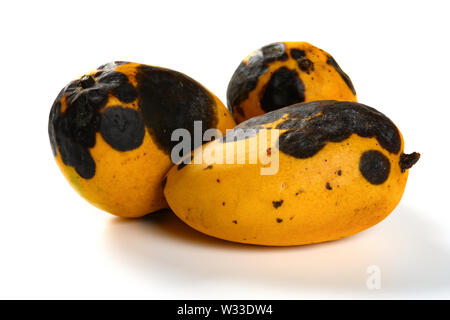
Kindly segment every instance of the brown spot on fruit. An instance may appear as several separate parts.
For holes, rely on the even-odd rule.
[[[291,56],[296,60],[299,67],[302,71],[308,73],[306,74],[310,74],[313,70],[314,72],[314,65],[312,61],[306,57],[306,54],[304,50],[292,49],[291,52]]]
[[[283,200],[279,200],[281,201],[272,201],[273,207],[276,209],[280,207],[283,203]]]
[[[100,132],[104,140],[114,149],[120,151],[129,151],[138,148],[142,143],[145,133],[145,126],[144,121],[140,113],[133,109],[120,106],[113,106],[106,109],[101,115]]]
[[[279,147],[282,152],[298,158],[308,158],[314,155],[319,151],[329,142],[340,142],[349,138],[353,132],[362,137],[375,137],[382,147],[391,153],[398,153],[400,150],[400,135],[395,125],[384,115],[372,108],[355,102],[341,101],[318,101],[294,105],[287,108],[289,111],[289,116],[284,122],[280,122],[277,127],[279,129],[289,129],[279,136]],[[284,108],[271,113],[271,118],[276,117],[274,113],[279,113],[279,119],[288,112]],[[311,118],[307,121],[301,121],[309,118]]]
[[[387,179],[389,175],[390,171],[390,163],[388,158],[383,154],[379,151],[375,150],[370,150],[363,153],[360,159],[359,167],[360,171],[366,180],[372,184],[377,185],[384,183]]]
[[[285,60],[288,58],[285,50],[285,45],[282,43],[273,43],[259,49],[255,55],[246,62],[242,62],[234,73],[230,81],[227,91],[227,100],[232,112],[236,112],[244,116],[244,112],[240,106],[241,102],[247,99],[249,95],[256,87],[260,76],[267,72],[269,64],[277,60]]]
[[[139,109],[142,113],[144,120],[149,132],[154,140],[163,151],[170,155],[171,150],[178,142],[170,140],[172,133],[175,129],[182,128],[188,130],[193,137],[194,135],[194,121],[202,121],[202,135],[209,128],[215,128],[218,122],[216,113],[217,107],[213,96],[203,86],[193,79],[179,72],[172,70],[146,65],[139,65],[136,69],[137,91],[139,98],[138,103]],[[199,146],[197,142],[193,139],[191,145],[192,150]]]
[[[295,70],[291,70],[285,67],[282,67],[274,72],[271,77],[263,93],[260,101],[262,109],[267,112],[297,103],[303,102],[305,99],[305,94],[304,92],[305,88],[303,83]]]

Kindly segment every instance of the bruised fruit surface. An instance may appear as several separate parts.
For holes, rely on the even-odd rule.
[[[202,153],[195,153],[191,164],[174,167],[168,172],[164,190],[167,201],[176,215],[189,225],[206,234],[226,240],[251,244],[284,246],[308,244],[339,239],[362,231],[378,223],[392,212],[401,199],[406,183],[409,169],[419,158],[419,153],[403,154],[404,141],[401,134],[393,122],[377,110],[355,102],[315,101],[286,107],[243,122],[220,139],[204,145]],[[278,162],[278,170],[268,174],[262,174],[261,168],[266,168]],[[252,165],[249,160],[254,150],[270,158],[259,157]],[[229,156],[227,149],[236,151],[227,163],[225,158]],[[198,154],[203,156],[199,162]],[[236,150],[245,150],[241,154]]]
[[[135,63],[117,61],[103,65],[96,69],[71,82],[60,92],[51,109],[49,120],[49,133],[52,150],[58,165],[72,186],[88,201],[106,211],[119,216],[130,217],[139,217],[166,207],[161,185],[164,175],[172,164],[170,153],[175,142],[171,141],[171,134],[174,129],[183,128],[193,134],[195,121],[202,121],[202,132],[209,128],[216,128],[225,133],[225,129],[234,127],[235,123],[228,111],[218,98],[197,82],[184,74],[168,69]]]
[[[339,66],[332,56],[324,51],[306,42],[278,42],[263,47],[252,53],[243,60],[233,75],[229,83],[227,93],[228,107],[238,123],[256,116],[297,103],[319,100],[325,100],[356,101],[356,93],[350,78]]]

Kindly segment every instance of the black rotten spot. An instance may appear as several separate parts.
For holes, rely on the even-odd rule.
[[[370,150],[363,153],[360,159],[359,167],[360,171],[366,180],[373,184],[378,185],[384,183],[387,179],[389,175],[390,171],[390,163],[388,158],[379,151],[375,150]]]
[[[232,141],[239,131],[249,132],[261,130],[265,124],[273,123],[283,117],[283,121],[277,125],[276,129],[288,129],[279,138],[279,149],[283,152],[297,158],[307,158],[313,156],[318,152],[329,142],[339,142],[348,138],[352,133],[369,138],[374,137],[384,149],[391,153],[397,154],[400,150],[401,143],[399,131],[393,123],[385,115],[370,107],[359,103],[342,101],[324,100],[297,104],[270,112],[250,119],[241,123],[232,130],[228,131],[221,141],[226,142]],[[247,136],[240,134],[244,139],[255,134]]]
[[[275,209],[276,209],[282,205],[284,200],[279,200],[281,201],[272,201],[272,204]]]
[[[263,93],[260,101],[262,109],[267,112],[297,103],[303,102],[305,100],[304,89],[304,85],[295,70],[291,70],[283,66],[273,73]]]
[[[133,85],[129,82],[128,77],[124,74],[120,72],[112,71],[106,71],[101,74],[98,78],[99,85],[110,89],[112,94],[118,98],[121,102],[128,103],[134,101],[137,97],[137,92]]]
[[[256,88],[260,76],[267,72],[269,63],[279,60],[285,60],[288,58],[286,52],[284,43],[274,43],[263,47],[250,57],[248,61],[240,64],[234,73],[229,83],[227,91],[227,101],[228,107],[232,113],[240,113],[243,117],[244,115],[239,105],[248,98],[250,92]]]
[[[296,60],[300,70],[309,74],[313,71],[314,71],[314,64],[311,60],[306,57],[306,54],[304,50],[293,49],[292,48],[291,53],[292,58]]]
[[[397,128],[386,116],[372,108],[355,102],[319,101],[305,104],[299,104],[291,107],[283,113],[289,113],[289,117],[283,122],[278,125],[277,129],[290,129],[282,134],[279,139],[279,146],[281,151],[297,158],[307,158],[313,156],[319,151],[329,142],[340,142],[348,138],[353,133],[363,137],[375,137],[381,146],[391,153],[397,154],[400,150],[400,135]],[[307,114],[311,115],[304,119]]]
[[[70,84],[62,91],[55,102],[50,113],[49,126],[49,134],[52,145],[57,144],[53,148],[59,150],[62,160],[65,165],[72,166],[81,177],[87,179],[92,178],[95,174],[95,163],[88,150],[95,145],[95,135],[99,127],[100,117],[97,111],[106,103],[107,97],[107,92],[98,88],[92,87],[85,89],[74,90],[72,85],[78,81]],[[66,95],[67,110],[61,114],[61,98]]]
[[[141,115],[138,111],[132,109],[119,106],[108,107],[103,113],[101,117],[100,132],[104,140],[113,148],[119,151],[129,151],[138,148],[142,143],[145,133],[145,126],[144,121]]]
[[[92,178],[95,174],[95,163],[88,149],[95,146],[96,140],[96,133],[100,128],[100,111],[107,103],[109,93],[117,96],[121,101],[130,102],[137,97],[136,91],[129,82],[127,76],[122,73],[107,69],[127,62],[117,62],[101,66],[102,71],[96,73],[94,77],[86,75],[69,83],[58,95],[51,109],[49,120],[49,135],[53,153],[56,157],[58,149],[64,165],[73,166],[78,174],[85,179]],[[114,137],[117,138],[117,132],[112,135],[113,128],[107,132],[106,125],[108,118],[106,118],[102,131],[109,141],[120,149],[128,148],[122,143],[114,142]],[[66,111],[61,114],[61,100],[66,97]],[[122,122],[122,129],[125,129]]]
[[[137,69],[136,79],[138,84],[137,89],[139,96],[139,108],[143,115],[145,123],[150,133],[159,147],[167,153],[171,153],[172,148],[179,142],[170,140],[173,131],[180,128],[188,130],[192,138],[194,135],[194,121],[201,121],[202,125],[202,135],[207,129],[216,127],[218,121],[216,111],[216,104],[212,95],[201,85],[191,78],[181,73],[175,71],[144,65],[140,65]],[[192,139],[192,150],[197,147],[195,139]]]

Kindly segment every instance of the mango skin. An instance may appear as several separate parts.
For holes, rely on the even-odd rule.
[[[253,52],[244,59],[234,73],[229,83],[227,91],[227,101],[228,107],[237,123],[268,112],[297,103],[324,100],[357,101],[356,92],[349,76],[342,70],[334,59],[329,53],[306,42],[276,42],[263,47]]]
[[[373,137],[363,137],[355,133],[340,141],[327,143],[316,153],[310,157],[298,158],[279,150],[279,171],[273,175],[260,175],[261,164],[226,164],[213,163],[211,150],[224,150],[226,144],[233,144],[238,148],[244,144],[248,160],[250,142],[260,137],[260,133],[252,137],[234,142],[214,141],[204,146],[201,164],[192,163],[181,167],[174,167],[168,172],[164,192],[171,209],[184,222],[202,233],[225,240],[249,244],[272,246],[284,246],[301,245],[335,240],[356,234],[380,222],[392,212],[401,199],[408,177],[408,169],[412,164],[404,164],[400,158],[414,157],[414,164],[418,158],[418,153],[408,156],[403,153],[404,141],[396,126],[387,121],[379,127],[390,127],[396,141],[387,141]],[[361,172],[362,155],[368,151],[381,153],[389,161],[390,169],[386,180],[375,184],[368,181]],[[254,127],[274,128],[286,126],[292,119],[292,112],[310,104],[306,103],[278,110],[278,114],[272,120],[258,121],[258,117],[240,124],[237,128]],[[295,119],[294,130],[302,127],[301,122],[310,122],[315,118],[323,117],[323,108],[312,115]],[[280,145],[279,139],[267,139],[272,152]],[[318,103],[335,105],[336,101]],[[374,118],[385,116],[374,112]],[[362,105],[350,102],[357,108]],[[280,136],[288,130],[280,130]]]
[[[146,89],[150,84],[158,86],[159,81],[166,81],[167,86],[161,88],[163,95],[172,92],[172,97],[179,93],[192,100],[199,98],[182,88],[202,93],[207,104],[199,105],[199,110],[203,110],[210,123],[224,133],[226,129],[234,127],[235,123],[226,108],[218,98],[196,81],[181,73],[172,70],[135,63],[125,62],[112,62],[98,68],[69,83],[60,93],[53,104],[49,120],[49,135],[56,163],[72,187],[86,200],[97,207],[114,215],[130,218],[139,217],[168,207],[163,195],[161,184],[164,176],[173,164],[170,158],[170,144],[167,140],[167,132],[172,132],[171,126],[176,127],[190,126],[189,119],[198,116],[189,109],[189,104],[184,110],[178,110],[176,104],[169,112],[166,105],[153,103],[151,111],[143,102],[145,96],[153,93]],[[177,123],[172,119],[186,112],[185,123]],[[64,117],[70,109],[71,118]],[[77,102],[73,102],[75,95],[79,95]],[[183,80],[184,87],[176,84]],[[142,136],[135,136],[137,132],[141,132]],[[143,82],[147,82],[147,87],[143,86]],[[110,116],[104,116],[108,111]],[[110,112],[116,110],[121,112]]]

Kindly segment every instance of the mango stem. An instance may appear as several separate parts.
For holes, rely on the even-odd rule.
[[[400,156],[399,164],[402,173],[409,169],[418,161],[420,157],[420,153],[414,152],[410,154],[408,154],[402,153]]]

